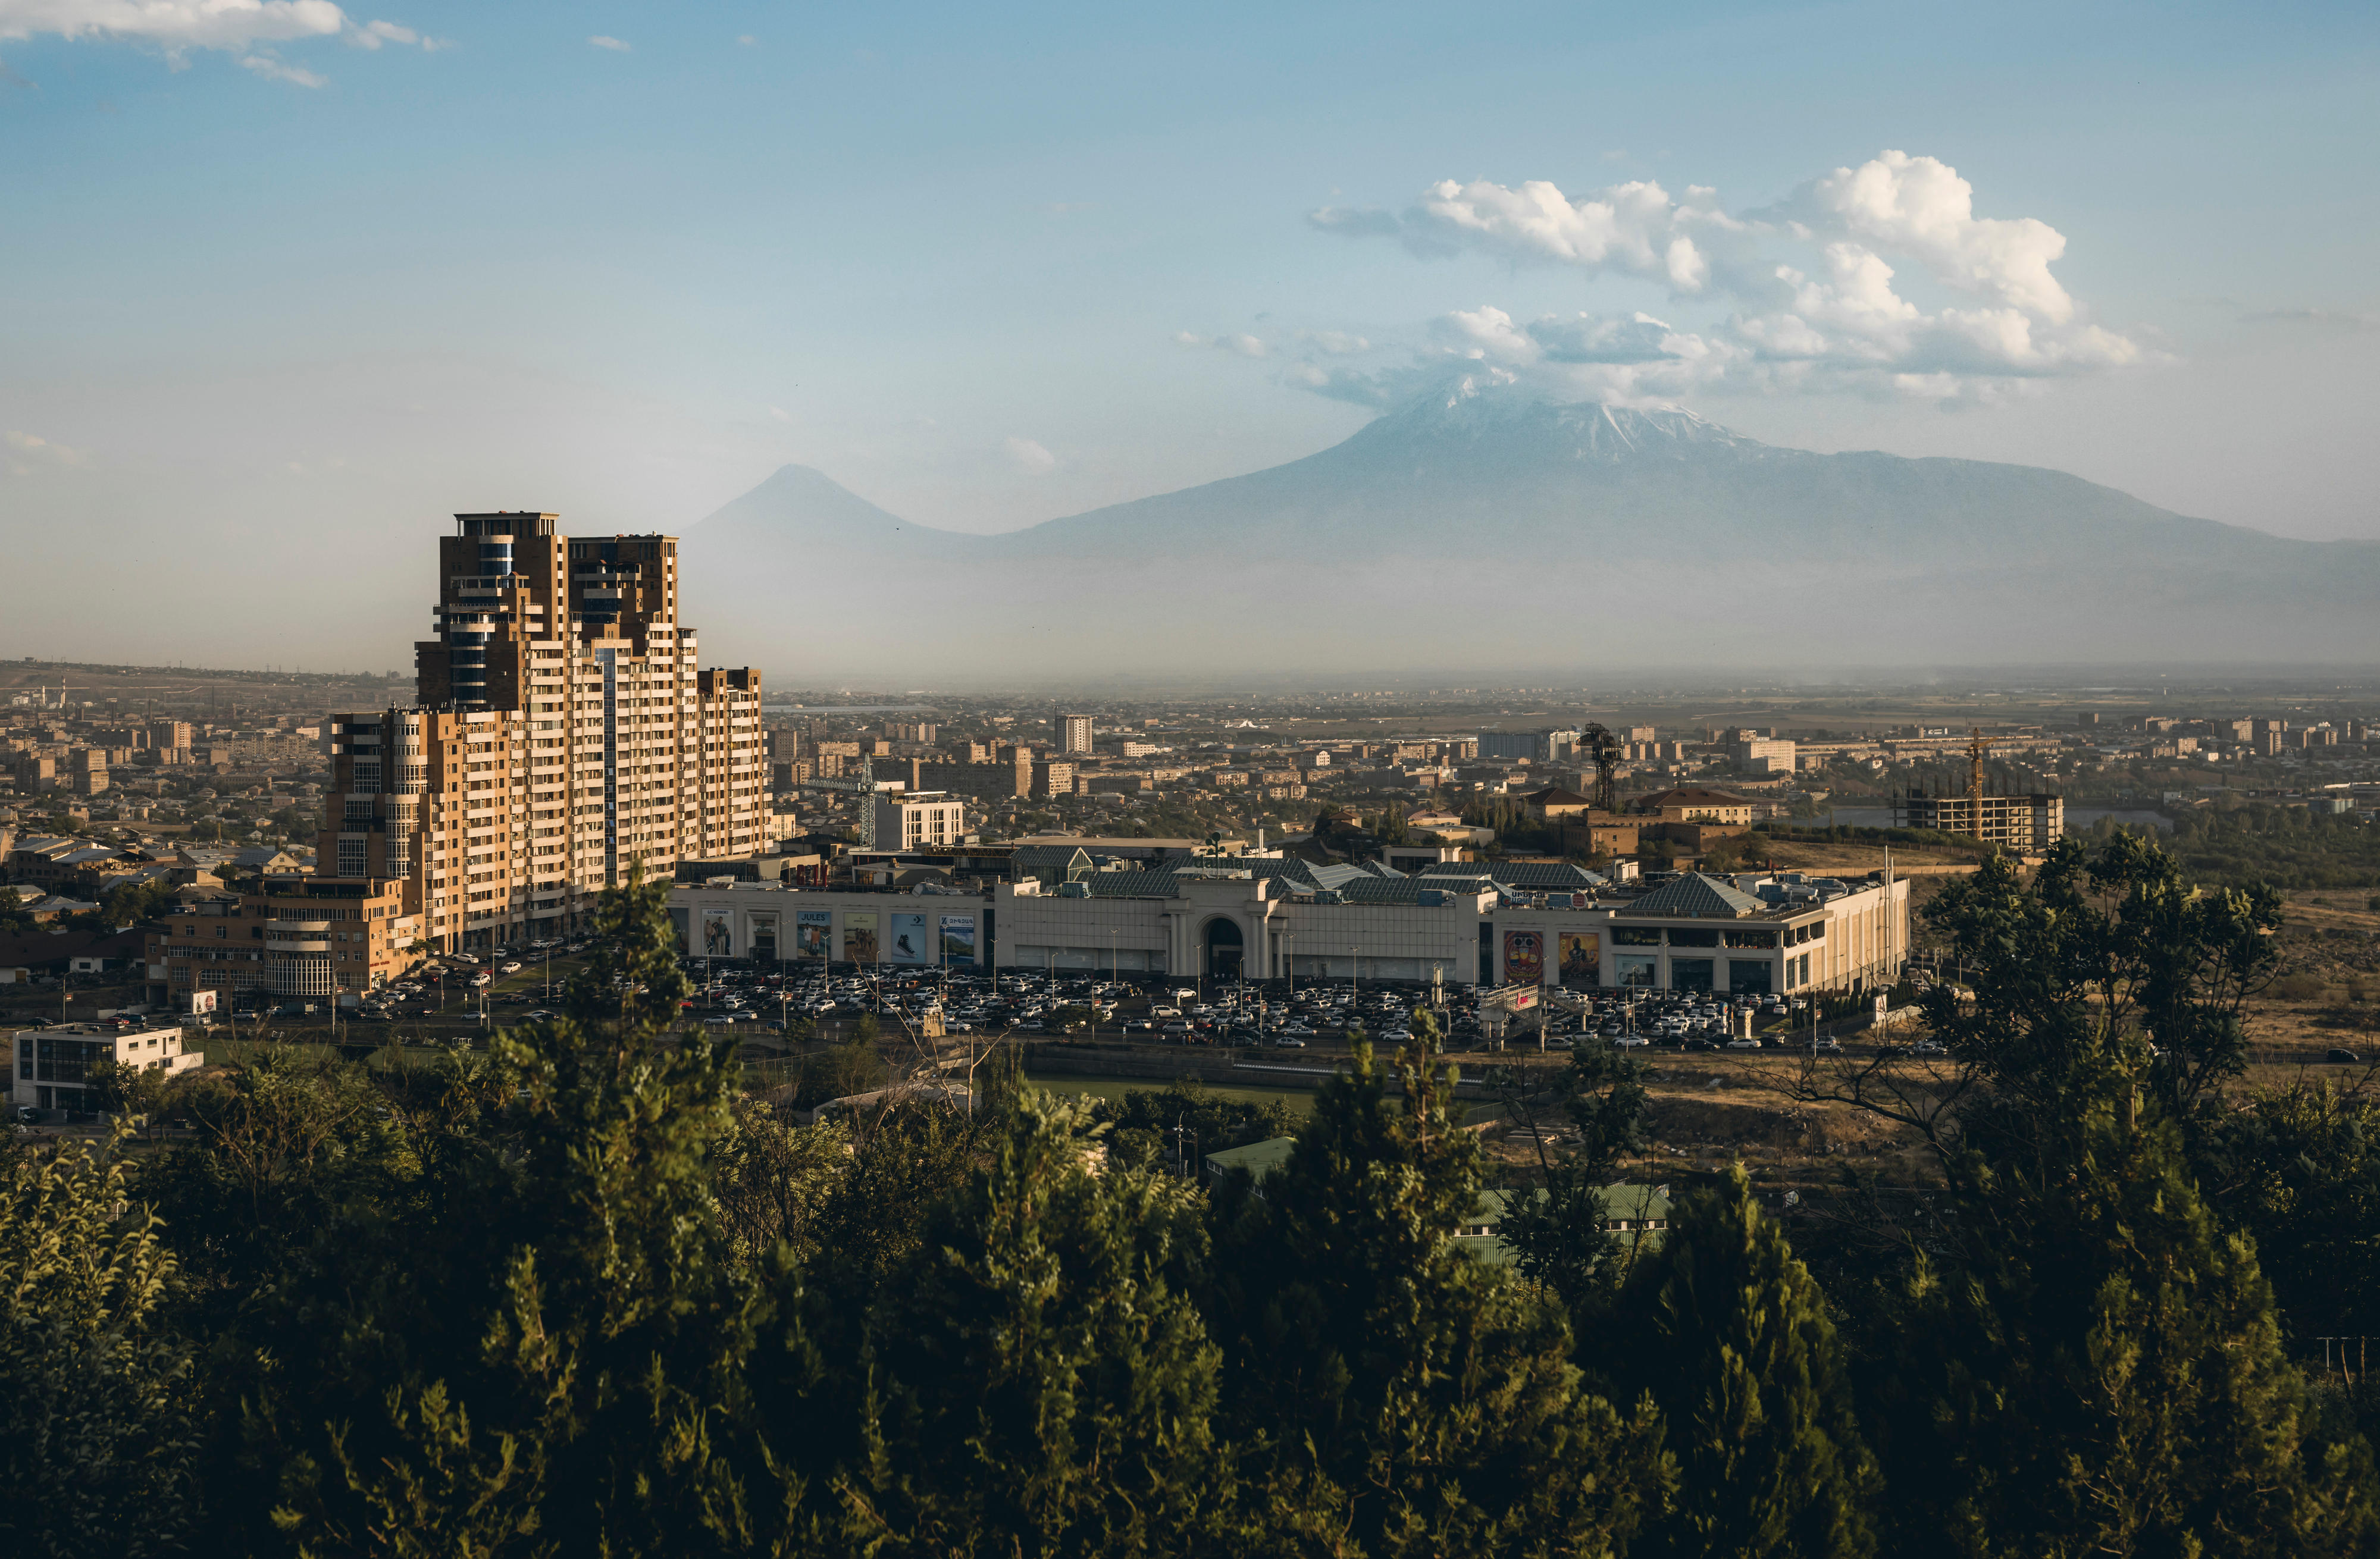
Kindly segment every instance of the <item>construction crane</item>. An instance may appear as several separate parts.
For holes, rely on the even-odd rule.
[[[1980,727],[1971,727],[1971,740],[1968,747],[1969,767],[1968,797],[1973,835],[1980,840],[1985,837],[1983,807],[1983,776],[1985,749]]]
[[[1616,769],[1621,755],[1621,743],[1609,729],[1597,722],[1588,721],[1580,726],[1581,738],[1589,747],[1597,776],[1593,802],[1594,808],[1608,814],[1618,812],[1616,797]]]

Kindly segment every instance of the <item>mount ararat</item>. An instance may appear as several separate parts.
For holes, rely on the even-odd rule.
[[[2380,542],[2307,542],[2181,515],[2058,471],[1985,462],[1775,448],[1682,412],[1557,404],[1498,390],[1432,394],[1380,417],[1337,445],[1287,465],[991,536],[938,530],[900,520],[807,466],[789,465],[694,526],[683,552],[686,597],[710,664],[757,663],[777,680],[926,680],[937,683],[1264,673],[1269,680],[1412,673],[1580,675],[1627,669],[1799,670],[2145,661],[2367,662],[2380,656]]]

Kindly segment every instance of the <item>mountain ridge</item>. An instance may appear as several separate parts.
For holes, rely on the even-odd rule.
[[[1422,639],[1377,626],[1314,627],[1334,598],[1421,599],[1449,665],[1500,665],[1499,636],[1547,665],[1541,636],[1507,626],[1512,602],[1622,632],[1585,632],[1572,657],[1606,659],[1656,635],[1718,659],[1766,653],[1770,613],[1857,598],[1864,610],[1833,631],[1844,665],[1888,658],[1924,642],[1930,659],[2088,659],[2118,649],[2301,657],[2325,646],[2359,657],[2380,651],[2368,604],[2380,590],[2380,542],[2307,542],[2176,513],[2051,468],[1866,451],[1828,454],[1767,444],[1685,411],[1541,402],[1491,392],[1409,402],[1330,447],[1280,465],[984,536],[904,522],[809,467],[788,466],[700,523],[689,540],[690,601],[717,598],[758,630],[771,618],[754,586],[788,571],[829,571],[910,606],[901,640],[929,658],[950,651],[1157,668],[1189,653],[1224,667],[1326,659],[1341,666],[1427,663]],[[841,607],[781,625],[784,659],[771,659],[766,632],[736,633],[764,666],[820,650],[816,633]],[[1199,629],[1151,612],[1137,597],[1153,589],[1200,601]]]

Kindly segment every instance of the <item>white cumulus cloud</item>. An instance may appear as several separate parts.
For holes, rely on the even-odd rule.
[[[600,34],[591,36],[587,40],[590,45],[597,48],[615,52],[631,52],[631,45],[616,37]]]
[[[309,69],[285,62],[271,50],[242,56],[238,62],[243,67],[267,79],[276,79],[309,88],[320,88],[327,84],[327,79]]]
[[[1434,323],[1413,365],[1369,377],[1375,390],[1359,390],[1357,375],[1323,375],[1319,393],[1364,400],[1420,372],[1474,361],[1509,377],[1545,379],[1548,391],[1625,400],[1722,386],[1974,399],[2005,393],[2021,382],[2101,371],[2144,360],[2143,349],[2125,335],[2092,322],[2051,272],[2068,240],[2039,220],[1977,216],[1972,186],[1941,160],[1890,151],[1806,182],[1777,208],[1730,213],[1708,187],[1690,186],[1677,198],[1654,182],[1633,181],[1572,197],[1552,183],[1439,182],[1403,211],[1330,207],[1310,214],[1315,226],[1351,236],[1389,236],[1425,259],[1471,252],[1654,284],[1692,312],[1711,312],[1696,328],[1672,328],[1642,315],[1516,321],[1493,308],[1455,312]],[[1903,270],[1974,305],[1927,308],[1903,289]]]
[[[265,43],[338,34],[350,25],[342,9],[329,0],[0,0],[0,39],[24,39],[37,34],[134,40],[154,43],[170,50],[195,48],[241,50]]]
[[[237,54],[240,65],[260,76],[313,88],[326,84],[325,79],[310,69],[283,60],[276,46],[334,36],[368,52],[390,44],[432,51],[451,46],[451,41],[428,37],[403,24],[377,19],[358,24],[331,0],[0,0],[0,41],[27,39],[38,35],[128,42],[156,47],[178,68],[191,48]]]
[[[1208,336],[1183,330],[1177,332],[1174,339],[1178,344],[1190,347],[1217,349],[1251,358],[1263,358],[1269,354],[1269,345],[1258,337],[1245,333],[1230,333]]]
[[[0,434],[0,449],[6,453],[1,458],[9,473],[16,476],[30,476],[42,466],[86,467],[91,464],[89,452],[62,444],[39,435],[12,429]]]
[[[1059,461],[1046,447],[1033,440],[1012,436],[1002,440],[1002,452],[1014,469],[1026,475],[1044,475],[1055,469]]]

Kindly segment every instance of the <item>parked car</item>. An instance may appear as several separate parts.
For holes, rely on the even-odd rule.
[[[1759,1050],[1764,1048],[1764,1043],[1757,1038],[1741,1037],[1727,1042],[1725,1048],[1731,1050]]]
[[[2337,1063],[2360,1064],[2362,1059],[2359,1053],[2350,1049],[2334,1047],[2328,1050],[2325,1058],[2329,1062]]]
[[[1937,1041],[1929,1038],[1918,1041],[1912,1046],[1912,1053],[1919,1056],[1935,1057],[1948,1056],[1949,1052],[1947,1046]]]

